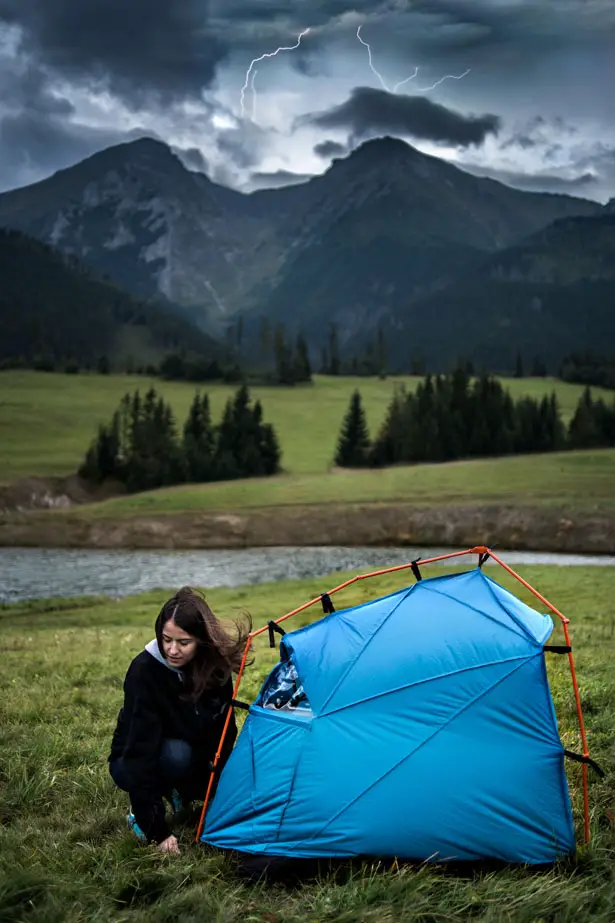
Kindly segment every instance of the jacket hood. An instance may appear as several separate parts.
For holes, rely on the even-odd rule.
[[[156,660],[173,672],[174,672],[181,678],[183,678],[183,674],[181,670],[172,666],[164,657],[161,652],[156,638],[155,638],[145,646],[145,650]]]

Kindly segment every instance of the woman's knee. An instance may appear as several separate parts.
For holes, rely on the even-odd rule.
[[[183,775],[188,771],[192,758],[192,748],[187,742],[181,739],[165,739],[162,745],[160,755],[160,760],[161,768],[165,775],[171,777],[175,777]]]

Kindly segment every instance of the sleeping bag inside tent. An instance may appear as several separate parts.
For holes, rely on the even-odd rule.
[[[251,706],[234,749],[221,774],[200,835],[201,842],[224,849],[259,856],[309,858],[375,856],[430,861],[496,860],[528,864],[550,863],[575,850],[575,836],[562,747],[548,682],[544,646],[554,628],[552,618],[531,608],[478,568],[463,573],[426,578],[381,598],[331,614],[280,638],[280,659]]]

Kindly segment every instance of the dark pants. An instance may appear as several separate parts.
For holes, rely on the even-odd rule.
[[[170,793],[173,788],[182,789],[182,783],[189,776],[192,762],[192,749],[186,741],[179,739],[164,739],[159,756],[158,765],[160,780],[160,793]],[[120,757],[109,765],[109,770],[115,784],[121,789],[127,792],[135,788],[130,772],[126,770],[124,759]]]

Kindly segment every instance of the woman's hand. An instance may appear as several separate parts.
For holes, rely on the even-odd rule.
[[[157,848],[162,852],[175,854],[179,855],[180,851],[177,839],[174,835],[170,835],[170,836],[159,844]]]

